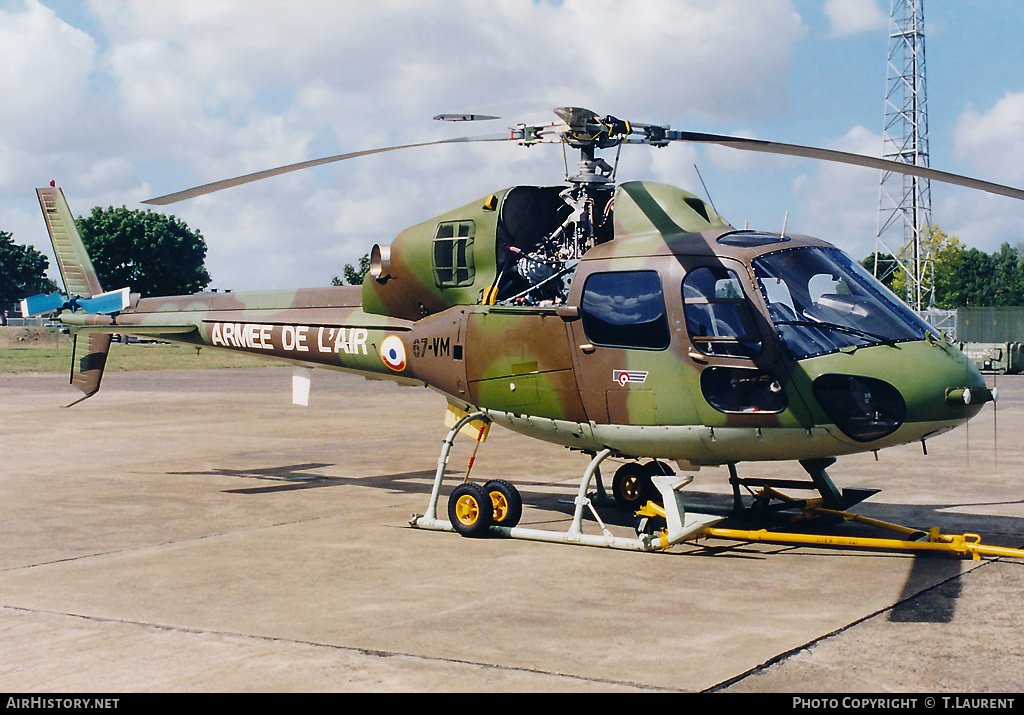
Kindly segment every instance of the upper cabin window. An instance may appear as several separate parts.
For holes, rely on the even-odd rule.
[[[691,341],[702,352],[708,355],[751,358],[761,353],[761,344],[749,306],[736,273],[722,266],[696,268],[685,276],[682,287],[686,321]]]
[[[660,275],[654,271],[624,271],[619,272],[593,273],[585,281],[580,307],[584,332],[589,340],[596,345],[657,350],[666,349],[671,341]]]
[[[471,285],[475,278],[475,264],[473,256],[473,248],[475,229],[475,222],[470,220],[439,223],[433,242],[432,259],[434,276],[436,285],[441,288],[459,287]]]

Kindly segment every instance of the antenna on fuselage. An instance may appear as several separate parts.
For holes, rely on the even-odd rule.
[[[705,183],[702,177],[696,164],[694,164],[694,168],[708,198],[708,200],[712,207],[715,212],[718,213]]]

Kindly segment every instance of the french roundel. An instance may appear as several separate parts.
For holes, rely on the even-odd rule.
[[[380,350],[381,358],[390,369],[397,371],[403,370],[406,366],[406,356],[404,347],[400,339],[396,336],[389,336],[382,342]]]

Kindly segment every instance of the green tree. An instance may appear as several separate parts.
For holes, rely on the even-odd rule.
[[[949,309],[968,306],[1007,306],[1024,304],[1024,268],[1019,251],[1005,243],[998,253],[989,254],[976,248],[968,248],[955,236],[947,234],[940,228],[932,226],[925,237],[931,244],[934,267],[934,303],[937,307]],[[904,296],[907,276],[901,267],[893,272],[894,278],[890,286],[897,295]],[[868,266],[871,256],[862,263]],[[926,284],[925,293],[930,288]]]
[[[923,295],[933,300],[936,307],[948,309],[967,306],[1017,305],[1024,301],[1024,276],[1017,251],[1005,244],[999,255],[988,254],[975,248],[967,249],[961,240],[936,226],[931,226],[923,239],[930,243],[934,267],[934,285],[929,275],[924,277]],[[905,299],[908,279],[906,271],[889,255],[878,255],[879,275],[887,286],[897,295]],[[875,253],[860,262],[869,270],[874,268]],[[934,296],[930,295],[934,286]]]
[[[897,274],[901,270],[895,258],[889,254],[873,253],[860,262],[863,267],[891,290],[895,291],[893,285],[897,278]]]
[[[148,211],[95,207],[88,217],[78,217],[75,222],[102,285],[107,291],[127,286],[144,297],[195,293],[206,287],[211,280],[204,264],[207,247],[201,233],[189,229],[187,225],[175,217]]]
[[[935,307],[948,309],[962,306],[963,286],[962,273],[966,256],[965,245],[955,236],[950,236],[935,225],[929,228],[929,237],[932,242],[933,259],[935,270]]]
[[[976,248],[972,248],[963,252],[959,272],[959,283],[958,290],[953,294],[956,300],[948,300],[949,307],[974,306],[990,306],[994,304],[994,292],[992,283],[995,273],[995,257]]]
[[[995,275],[992,283],[993,297],[992,306],[1015,306],[1024,305],[1024,273],[1019,252],[1007,243],[1003,243],[998,254],[994,255]]]
[[[365,275],[369,269],[370,260],[369,254],[365,254],[358,260],[358,268],[350,264],[346,264],[343,269],[344,281],[337,276],[332,277],[332,285],[337,286],[346,285],[361,285]]]
[[[48,258],[30,246],[16,245],[10,232],[0,231],[0,311],[9,311],[17,301],[34,294],[55,292],[59,289],[45,274],[48,267]]]

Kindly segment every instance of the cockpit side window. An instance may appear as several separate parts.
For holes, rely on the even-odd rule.
[[[596,272],[588,277],[584,285],[580,306],[583,328],[588,340],[596,345],[657,350],[667,349],[670,337],[661,279],[657,271]]]
[[[744,294],[736,272],[721,266],[695,268],[685,276],[682,286],[684,308],[687,326],[691,341],[698,350],[708,355],[752,358],[761,353],[761,343],[752,316],[750,306]]]
[[[849,257],[834,248],[803,247],[767,253],[752,260],[752,266],[768,307],[769,315],[791,357],[798,359],[825,354],[843,349],[921,339],[931,329]]]

